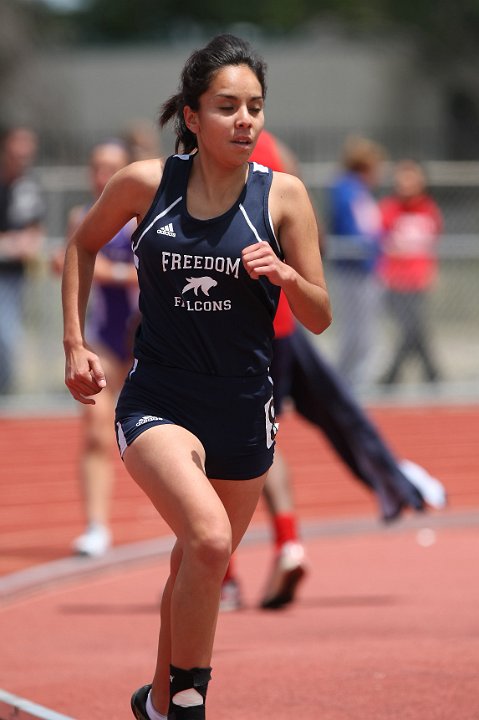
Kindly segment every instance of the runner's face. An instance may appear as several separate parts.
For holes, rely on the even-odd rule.
[[[200,98],[198,111],[193,111],[189,108],[185,108],[185,119],[188,126],[197,136],[199,150],[208,153],[222,162],[232,163],[243,162],[248,159],[254,148],[258,136],[264,125],[263,109],[264,105],[263,94],[260,82],[252,70],[246,65],[224,67],[215,74],[209,88]]]

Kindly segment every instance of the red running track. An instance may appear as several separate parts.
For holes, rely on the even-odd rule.
[[[293,468],[298,513],[309,531],[318,518],[317,534],[308,532],[307,549],[312,571],[302,587],[298,602],[284,612],[266,613],[255,608],[272,553],[266,544],[240,548],[237,564],[243,583],[246,609],[220,618],[214,661],[214,677],[208,699],[208,720],[258,720],[266,716],[276,720],[470,720],[479,719],[479,578],[475,569],[479,552],[478,407],[419,409],[377,409],[372,414],[398,454],[421,463],[446,484],[451,502],[450,510],[400,522],[387,529],[372,521],[367,529],[357,518],[377,514],[371,496],[350,478],[318,434],[293,416],[283,419],[280,440]],[[69,578],[68,582],[7,601],[1,610],[0,687],[79,720],[126,720],[131,717],[128,700],[132,689],[150,679],[155,654],[159,594],[167,572],[166,558],[156,558],[137,566],[106,569],[102,574]],[[83,525],[75,478],[75,462],[80,440],[77,419],[0,420],[0,472],[2,492],[0,527],[3,575],[68,555],[70,540]],[[119,466],[112,528],[118,545],[168,533]],[[266,521],[261,507],[254,518],[257,525]],[[332,518],[344,518],[336,533]],[[433,531],[417,534],[421,525]]]
[[[271,553],[265,545],[240,549],[238,564],[248,606],[243,611],[220,616],[208,702],[208,720],[292,720],[476,720],[479,716],[478,670],[479,666],[479,584],[476,569],[479,546],[477,527],[438,528],[433,546],[418,545],[416,530],[389,529],[383,533],[325,537],[306,541],[312,572],[302,587],[298,602],[283,612],[264,612],[255,608]],[[168,571],[165,558],[141,567],[91,578],[39,594],[0,609],[2,649],[0,662],[2,685],[13,692],[78,720],[133,720],[129,708],[130,692],[151,678],[156,648],[159,593]]]
[[[76,476],[76,465],[81,441],[79,420],[73,417],[14,419],[0,418],[0,575],[69,555],[71,540],[82,531],[84,522]],[[479,507],[479,406],[404,408],[375,408],[369,412],[398,456],[417,461],[442,480],[448,490],[451,508]],[[356,516],[376,514],[375,500],[351,475],[339,461],[321,434],[291,413],[281,420],[280,442],[290,463],[294,481],[296,505],[300,519]],[[169,533],[168,529],[127,474],[115,452],[113,458],[117,471],[112,523],[115,543],[119,544],[152,538]],[[265,510],[260,505],[255,516],[255,522],[266,522]]]

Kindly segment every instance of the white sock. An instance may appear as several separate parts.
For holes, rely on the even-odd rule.
[[[146,705],[146,710],[150,720],[168,720],[167,716],[157,712],[152,703],[151,696],[151,690],[150,690],[147,698]]]

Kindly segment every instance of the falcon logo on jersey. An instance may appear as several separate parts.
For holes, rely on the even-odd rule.
[[[197,278],[186,278],[187,283],[182,290],[182,294],[190,290],[194,290],[195,297],[198,295],[198,290],[200,289],[203,291],[204,295],[209,296],[209,292],[211,288],[217,286],[217,281],[212,278],[208,276],[205,276]]]
[[[209,276],[202,276],[197,278],[191,277],[186,278],[187,282],[182,291],[182,296],[175,296],[174,301],[175,307],[180,307],[188,311],[201,312],[213,312],[231,310],[231,299],[224,300],[204,299],[184,299],[183,295],[192,289],[196,298],[200,289],[202,292],[202,296],[209,298],[209,293],[212,288],[218,286],[218,282]]]

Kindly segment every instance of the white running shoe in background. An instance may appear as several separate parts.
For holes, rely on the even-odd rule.
[[[236,579],[231,578],[228,580],[224,581],[221,588],[220,607],[220,612],[231,612],[241,609],[242,605],[241,593],[239,584]]]
[[[82,535],[75,539],[72,545],[73,550],[76,554],[91,557],[100,557],[105,554],[111,545],[111,534],[107,527],[100,524],[91,524]]]
[[[407,478],[411,484],[413,484],[421,494],[425,502],[430,506],[438,510],[444,509],[447,505],[447,494],[445,488],[440,481],[432,476],[421,466],[409,460],[401,460],[399,464],[400,469]]]
[[[281,546],[275,559],[272,571],[262,600],[260,606],[265,609],[278,609],[292,602],[293,602],[299,584],[303,579],[307,572],[307,566],[305,560],[305,553],[303,545],[296,541],[288,541]]]

